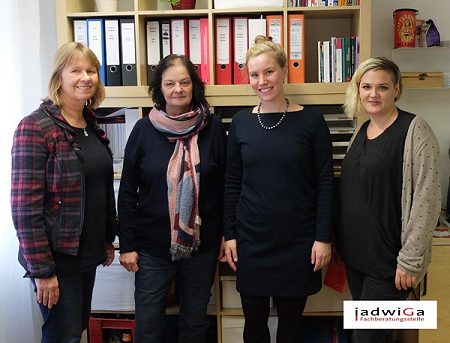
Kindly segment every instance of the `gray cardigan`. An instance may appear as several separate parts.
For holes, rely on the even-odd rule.
[[[397,267],[408,274],[416,277],[416,286],[423,278],[431,261],[432,240],[434,231],[440,214],[441,208],[440,169],[439,165],[440,159],[440,151],[438,141],[431,129],[423,118],[416,116],[411,122],[405,140],[403,163],[402,201],[402,222],[401,241],[402,247],[397,258]],[[361,126],[360,126],[353,135],[349,145],[349,149]]]

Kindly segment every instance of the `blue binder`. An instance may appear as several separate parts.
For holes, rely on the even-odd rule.
[[[105,66],[106,62],[105,57],[105,45],[104,24],[103,19],[93,18],[87,18],[87,27],[88,45],[90,49],[94,52],[98,59],[101,65],[100,70],[100,78],[103,84],[106,85],[106,77]]]

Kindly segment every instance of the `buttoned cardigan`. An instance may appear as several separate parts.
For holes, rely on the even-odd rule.
[[[411,122],[405,139],[403,159],[403,173],[401,207],[401,247],[397,259],[397,267],[403,271],[416,277],[416,285],[422,280],[431,261],[432,243],[433,234],[438,220],[441,208],[440,167],[440,155],[439,144],[435,135],[425,120],[418,115]],[[348,149],[359,131],[360,126],[353,136]]]

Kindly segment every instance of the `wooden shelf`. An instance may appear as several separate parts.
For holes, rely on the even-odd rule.
[[[345,97],[345,93],[348,83],[307,83],[303,84],[285,84],[286,95],[290,98],[292,102],[297,102],[301,104],[342,104]],[[249,85],[207,85],[205,94],[211,106],[242,106],[257,105],[259,100]],[[147,92],[148,86],[130,86],[128,87],[106,87],[106,98],[100,107],[147,107],[154,106]]]
[[[142,113],[142,108],[154,106],[148,94],[146,51],[146,22],[151,19],[189,17],[209,18],[210,71],[212,84],[206,86],[206,97],[212,107],[235,107],[256,105],[260,102],[249,85],[215,85],[214,69],[215,65],[214,20],[221,16],[237,16],[258,17],[262,14],[281,14],[284,19],[284,46],[287,51],[287,19],[289,14],[303,13],[305,18],[305,38],[306,84],[285,84],[285,91],[291,102],[295,102],[304,105],[335,105],[339,107],[344,101],[348,83],[317,83],[317,41],[329,40],[333,36],[360,36],[360,61],[364,60],[371,56],[371,22],[372,0],[361,0],[361,6],[339,7],[288,7],[289,0],[283,0],[283,7],[267,7],[228,9],[214,9],[214,0],[197,0],[197,9],[176,11],[170,9],[170,4],[157,0],[119,0],[119,11],[112,13],[95,12],[95,0],[55,0],[56,11],[57,41],[58,46],[73,40],[73,20],[82,18],[131,17],[135,19],[137,86],[129,87],[106,87],[106,97],[101,107],[137,107]],[[217,316],[218,343],[222,343],[222,317],[227,316],[242,316],[242,309],[223,309],[221,301],[221,278],[216,277],[214,288],[216,304],[208,306],[208,314]],[[305,316],[342,316],[342,311],[318,311],[316,312],[305,312]],[[167,308],[167,314],[178,314],[178,307]],[[270,314],[277,315],[274,309]]]
[[[67,13],[67,17],[70,18],[84,18],[88,17],[92,18],[96,18],[101,17],[99,18],[110,17],[124,17],[129,16],[127,17],[134,16],[136,12],[128,11],[107,12],[100,12],[94,11],[92,12],[79,12]]]
[[[391,50],[391,58],[399,67],[402,72],[450,72],[450,48],[446,47],[433,47],[427,48],[419,47],[417,48],[400,48]]]

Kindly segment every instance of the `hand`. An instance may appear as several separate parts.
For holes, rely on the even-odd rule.
[[[395,281],[396,288],[400,291],[402,290],[406,290],[412,287],[413,287],[416,282],[416,277],[409,274],[397,268],[396,272]]]
[[[50,309],[55,305],[56,305],[59,299],[59,284],[56,275],[48,278],[35,278],[35,282],[37,290],[37,299],[38,303],[42,304]]]
[[[232,270],[236,272],[237,268],[235,263],[238,261],[237,248],[237,243],[236,239],[232,239],[225,242],[225,250],[226,260],[229,265],[232,269]]]
[[[115,250],[113,244],[109,243],[106,243],[105,246],[107,256],[105,261],[104,261],[102,265],[104,266],[108,266],[112,264],[113,261],[115,256]]]
[[[331,255],[331,245],[332,244],[323,242],[315,241],[312,248],[311,255],[311,262],[314,266],[314,272],[315,272],[321,269],[327,265],[330,261]]]
[[[121,253],[120,256],[120,263],[127,271],[132,272],[136,272],[139,270],[137,261],[138,263],[139,256],[137,252],[133,251],[134,252]]]
[[[225,254],[225,241],[223,236],[222,238],[219,253],[218,257],[218,261],[221,262],[227,262],[227,258]]]

